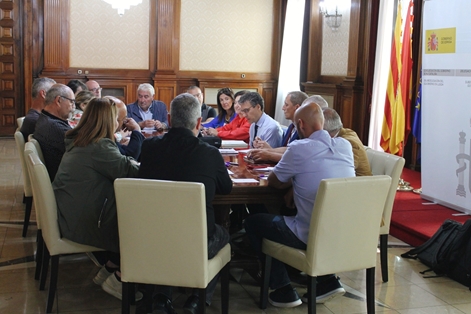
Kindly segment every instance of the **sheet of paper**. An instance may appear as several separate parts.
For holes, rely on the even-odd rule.
[[[258,183],[258,180],[250,178],[244,179],[232,178],[232,181],[235,183]]]
[[[220,153],[223,154],[237,154],[238,152],[232,148],[226,149],[223,148],[219,149]]]
[[[233,175],[234,174],[231,170],[227,169],[227,171],[229,175]]]
[[[273,167],[267,167],[263,168],[255,168],[252,170],[257,171],[266,172],[271,171],[275,168]]]
[[[244,149],[242,150],[238,150],[238,152],[246,154],[252,149]]]
[[[248,144],[241,140],[222,140],[221,147],[226,148],[244,148],[248,147]]]

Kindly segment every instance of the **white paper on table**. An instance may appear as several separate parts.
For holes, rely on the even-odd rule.
[[[233,175],[234,174],[231,170],[227,169],[227,171],[229,175]]]
[[[247,154],[251,149],[246,149],[242,150],[238,150],[239,153],[243,153]]]
[[[231,148],[227,149],[221,148],[223,149],[219,149],[220,153],[223,154],[236,154],[238,153],[235,149]]]
[[[232,177],[232,181],[235,183],[258,183],[258,180],[250,178],[241,179],[233,178]]]
[[[253,170],[257,171],[266,172],[271,171],[275,168],[273,167],[267,167],[263,168],[254,168]]]
[[[226,148],[245,148],[249,145],[248,144],[241,140],[222,140],[221,147]]]

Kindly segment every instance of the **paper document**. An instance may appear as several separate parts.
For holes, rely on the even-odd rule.
[[[267,167],[263,168],[255,168],[252,170],[257,171],[266,172],[271,171],[275,168],[273,167]]]
[[[221,152],[219,153],[224,154],[238,154],[238,152],[232,148],[225,148],[227,149],[222,148],[218,150]]]
[[[258,183],[258,180],[250,178],[244,179],[240,179],[232,178],[232,181],[235,183]]]
[[[224,148],[247,148],[248,146],[248,144],[241,140],[222,140],[221,147]]]

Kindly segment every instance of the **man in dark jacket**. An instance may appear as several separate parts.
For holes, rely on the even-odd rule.
[[[215,223],[215,217],[212,202],[215,194],[229,194],[232,188],[232,182],[229,176],[223,159],[218,149],[198,139],[197,136],[201,123],[200,105],[195,97],[187,93],[177,96],[171,103],[169,119],[170,131],[162,137],[156,137],[145,140],[142,146],[141,155],[141,163],[138,178],[196,182],[204,183],[205,187],[208,246],[208,259],[214,257],[220,249],[224,247],[229,241],[229,235],[225,229]],[[174,313],[171,304],[171,289],[166,286],[157,297],[156,308],[165,313]],[[198,296],[195,292],[185,303],[184,308],[191,313],[197,313]],[[206,303],[209,304],[217,282],[217,276],[208,284]]]

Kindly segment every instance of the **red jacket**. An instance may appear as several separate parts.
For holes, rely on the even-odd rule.
[[[241,118],[238,114],[230,123],[218,128],[217,129],[218,133],[218,137],[224,140],[242,140],[248,143],[249,141],[249,132],[250,124],[245,117]]]

